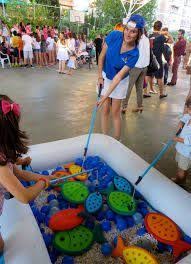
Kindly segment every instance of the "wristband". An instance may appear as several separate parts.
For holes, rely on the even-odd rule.
[[[45,184],[45,188],[43,189],[47,189],[49,186],[49,185],[46,179],[44,178],[39,178],[38,182],[39,181],[43,181]]]

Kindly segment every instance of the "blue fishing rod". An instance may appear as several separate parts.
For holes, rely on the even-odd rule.
[[[87,154],[90,141],[92,133],[94,129],[96,118],[97,111],[98,109],[98,105],[96,104],[96,105],[93,110],[90,124],[90,128],[89,129],[87,141],[84,149],[84,153],[83,157],[82,168],[83,169]],[[102,84],[100,84],[98,94],[96,103],[97,103],[99,102],[101,95],[102,88]]]
[[[143,173],[142,175],[138,177],[137,181],[135,182],[135,186],[137,186],[147,174],[156,164],[161,158],[165,153],[172,144],[173,146],[174,141],[172,139],[167,142],[167,143],[161,150],[157,155],[150,165],[148,167]],[[182,127],[177,131],[176,136],[179,136],[185,124],[185,123],[182,122]],[[133,197],[134,198],[135,191],[135,187],[134,186]]]

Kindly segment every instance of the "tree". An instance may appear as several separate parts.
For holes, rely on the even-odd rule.
[[[95,5],[97,18],[93,18],[97,20],[93,22],[95,26],[94,30],[103,32],[106,28],[110,28],[112,31],[112,29],[117,23],[122,22],[122,19],[126,17],[126,14],[120,0],[95,0],[94,5]],[[139,9],[137,13],[138,13],[144,16],[147,22],[147,29],[150,29],[155,19],[155,12],[157,0],[150,0],[146,5]],[[125,1],[124,5],[128,13],[129,5],[129,1]],[[137,5],[136,7],[136,4],[134,10],[139,6]]]

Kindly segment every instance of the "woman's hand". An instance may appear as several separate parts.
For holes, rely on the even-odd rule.
[[[103,88],[104,81],[103,77],[98,77],[98,83],[97,81],[98,88],[99,88],[101,84]]]
[[[98,104],[96,104],[98,108],[102,108],[101,107],[104,103],[108,97],[103,96],[97,103]]]

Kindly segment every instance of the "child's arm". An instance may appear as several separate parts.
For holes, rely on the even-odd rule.
[[[15,175],[16,175],[18,179],[23,180],[28,182],[33,181],[37,182],[40,178],[43,178],[49,181],[49,180],[58,178],[53,175],[47,176],[45,176],[28,171],[22,170],[21,170],[15,165],[14,164],[13,171]]]
[[[34,200],[42,190],[46,188],[46,182],[42,180],[39,180],[36,184],[31,187],[25,188],[20,182],[17,178],[12,172],[8,166],[0,166],[0,184],[8,191],[18,200],[23,203],[26,204],[32,200]]]

